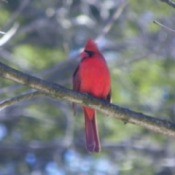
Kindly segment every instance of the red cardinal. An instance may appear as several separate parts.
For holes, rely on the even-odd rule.
[[[75,71],[73,75],[73,89],[76,91],[89,94],[97,98],[102,99],[109,101],[110,101],[111,97],[111,82],[110,73],[106,62],[102,54],[95,43],[92,39],[89,39],[86,45],[84,50],[81,54],[81,61],[79,65]],[[87,150],[90,152],[99,152],[101,149],[101,147],[99,139],[98,129],[96,123],[96,113],[94,109],[87,107],[83,107],[83,108],[85,119],[86,144]]]

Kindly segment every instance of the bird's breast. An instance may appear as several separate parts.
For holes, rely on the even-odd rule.
[[[109,70],[105,61],[106,60],[100,59],[90,59],[81,63],[80,72],[80,77],[81,81],[80,90],[81,92],[88,93],[97,97],[102,98],[106,98],[110,90],[110,87],[111,83]]]

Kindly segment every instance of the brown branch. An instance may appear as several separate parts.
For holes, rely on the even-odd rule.
[[[175,8],[175,2],[174,2],[171,0],[159,0],[165,3],[174,8]]]
[[[17,83],[22,84],[27,86],[38,90],[49,95],[50,96],[56,99],[60,99],[76,103],[81,105],[85,105],[95,109],[107,115],[123,121],[126,123],[127,122],[143,127],[150,130],[167,136],[171,136],[175,138],[175,123],[170,122],[166,120],[160,119],[145,115],[141,113],[135,112],[125,108],[117,106],[118,105],[111,104],[106,101],[98,99],[86,94],[77,93],[77,92],[67,89],[66,88],[55,83],[52,83],[29,75],[9,67],[2,63],[0,63],[0,76],[13,81]]]

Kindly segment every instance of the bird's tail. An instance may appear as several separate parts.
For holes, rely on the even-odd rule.
[[[84,107],[83,110],[84,110],[85,120],[85,124],[86,140],[86,146],[88,151],[91,152],[98,152],[102,149],[101,148],[99,137],[98,130],[96,122],[96,117],[95,110],[94,110],[90,108]]]

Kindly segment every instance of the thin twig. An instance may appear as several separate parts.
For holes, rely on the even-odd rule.
[[[101,33],[97,38],[97,40],[98,40],[103,37],[108,33],[109,33],[109,32],[111,29],[115,21],[119,18],[127,4],[126,1],[123,1],[119,7],[117,6],[114,13],[113,14],[112,18],[111,16],[109,22],[105,25]]]
[[[47,94],[37,91],[33,91],[35,92],[30,92],[17,96],[13,98],[8,99],[1,102],[0,103],[0,111],[3,110],[3,109],[13,105],[20,102],[25,100],[29,100],[36,97],[41,96],[43,96]]]
[[[158,25],[169,31],[174,32],[175,32],[175,30],[170,28],[171,27],[168,27],[162,24],[156,20],[153,21],[153,22]]]
[[[11,16],[12,17],[8,19],[10,20],[5,24],[4,28],[9,28],[9,26],[12,26],[15,21],[19,21],[16,19],[21,16],[21,14],[25,9],[27,6],[31,1],[29,0],[22,0],[21,2],[20,0],[20,5],[19,6]]]
[[[60,100],[60,99],[64,100],[78,104],[88,106],[99,111],[100,111],[108,116],[110,116],[125,122],[126,123],[131,123],[145,128],[150,130],[167,136],[171,136],[175,138],[175,123],[173,123],[169,121],[157,118],[156,118],[124,108],[121,107],[113,104],[111,104],[106,101],[97,99],[92,96],[85,94],[79,93],[68,89],[55,83],[52,83],[33,76],[24,73],[16,70],[2,63],[0,63],[0,76],[13,81],[17,83],[22,84],[24,85],[40,91],[47,94],[51,97]]]
[[[3,46],[4,45],[14,36],[18,29],[19,25],[20,24],[15,23],[13,26],[8,32],[4,33],[5,34],[0,40],[0,46]]]
[[[0,31],[0,34],[5,35],[6,33],[2,31]]]
[[[168,4],[170,6],[174,8],[175,8],[175,2],[174,2],[170,0],[159,0],[161,1]]]

